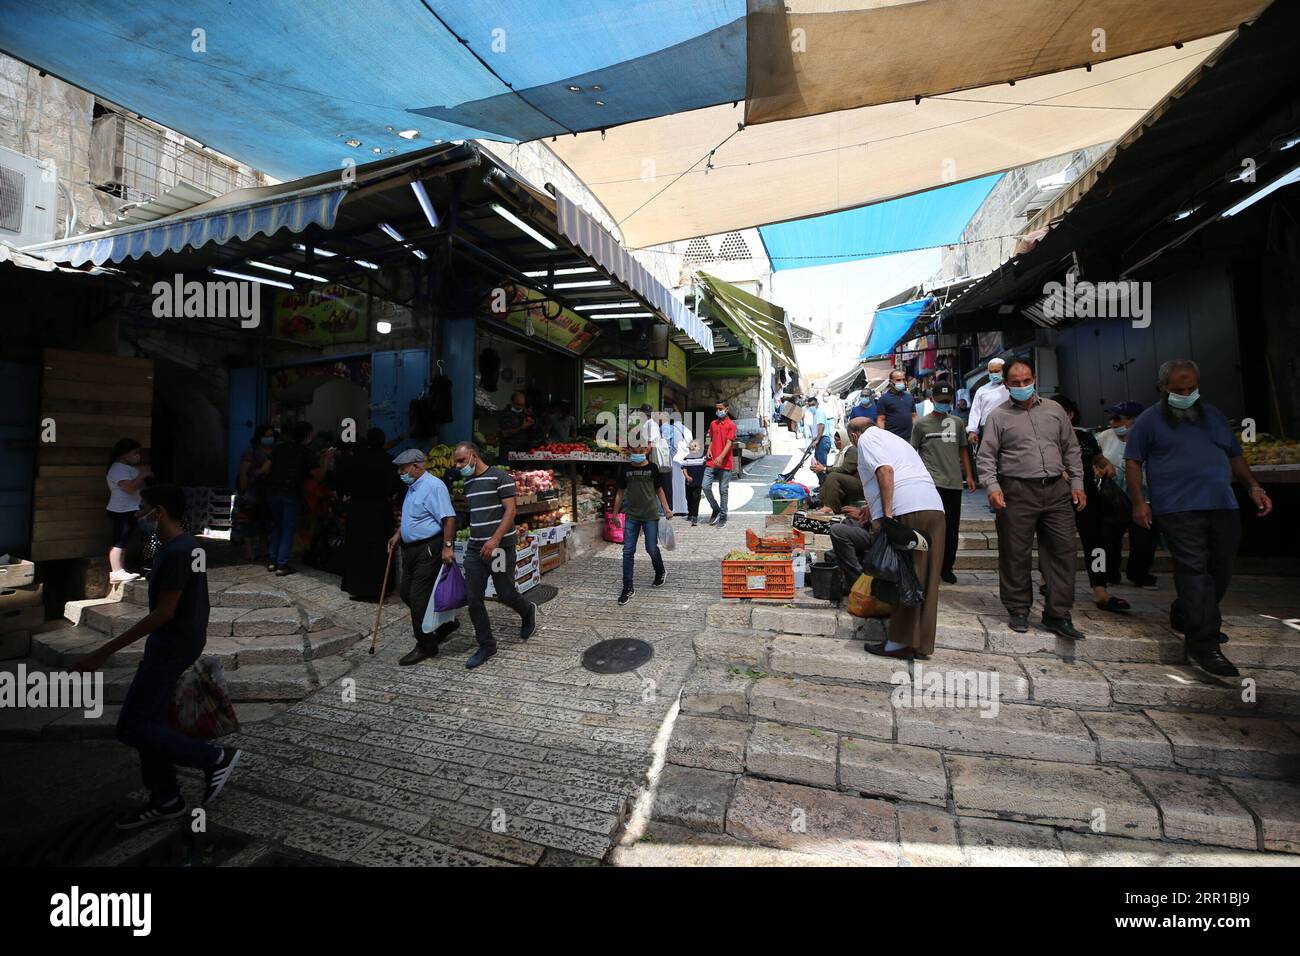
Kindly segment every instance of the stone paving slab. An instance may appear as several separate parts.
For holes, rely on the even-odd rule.
[[[1079,715],[1097,741],[1099,762],[1140,766],[1167,766],[1173,763],[1172,749],[1168,740],[1145,714],[1129,712],[1083,712]]]
[[[938,751],[846,736],[840,738],[839,761],[839,778],[841,787],[867,795],[946,807],[948,784],[942,758]]]
[[[726,812],[738,776],[734,774],[667,764],[657,780],[652,815],[655,820],[701,832],[724,833]]]
[[[837,784],[837,763],[838,737],[821,730],[791,726],[759,720],[755,724],[748,741],[744,768],[751,774],[815,786],[835,788]]]
[[[1300,853],[1300,784],[1295,781],[1275,781],[1221,776],[1218,780],[1242,802],[1259,821],[1262,832],[1262,846],[1266,850]]]
[[[1208,714],[1170,712],[1147,710],[1145,714],[1171,742],[1175,762],[1184,767],[1224,771],[1230,773],[1255,773],[1280,777],[1300,777],[1300,737],[1280,723],[1262,718],[1236,717]]]
[[[1229,791],[1212,778],[1183,772],[1152,770],[1134,770],[1134,775],[1159,806],[1165,836],[1170,839],[1251,849],[1257,846],[1255,822],[1249,812]]]
[[[752,716],[789,724],[796,724],[887,740],[893,740],[893,718],[887,691],[883,688],[867,690],[858,687],[819,683],[812,680],[771,676],[756,681],[750,695],[749,709]]]
[[[926,746],[947,751],[972,752],[1077,763],[1093,763],[1096,758],[1095,745],[1086,727],[1074,711],[1063,708],[1002,703],[995,712],[975,707],[937,707],[897,708],[898,743]]]
[[[727,816],[727,834],[765,846],[823,856],[844,864],[893,866],[898,864],[897,826],[894,805],[884,801],[866,799],[821,789],[744,777],[738,782]]]
[[[713,717],[680,715],[676,721],[668,750],[668,761],[679,765],[728,772],[739,772],[744,769],[745,751],[750,732],[750,725],[746,722]]]
[[[866,654],[861,644],[849,641],[829,641],[815,637],[795,636],[778,636],[771,641],[770,665],[773,672],[795,677],[812,677],[871,684],[890,684],[892,676],[900,670],[898,661]]]

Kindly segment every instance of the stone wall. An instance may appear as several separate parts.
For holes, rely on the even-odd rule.
[[[690,408],[702,408],[711,406],[724,399],[730,403],[733,418],[754,418],[763,413],[764,399],[761,379],[757,377],[739,378],[709,378],[693,379],[690,383],[688,398]],[[770,405],[770,397],[766,400]]]

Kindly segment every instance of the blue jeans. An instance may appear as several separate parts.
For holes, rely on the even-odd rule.
[[[221,749],[213,744],[184,734],[170,724],[170,708],[178,679],[196,660],[199,653],[158,654],[147,648],[122,705],[115,733],[119,741],[139,751],[143,782],[154,805],[168,804],[180,795],[175,769],[177,765],[202,769],[214,766],[221,758]]]
[[[664,572],[664,565],[658,542],[658,520],[644,521],[625,516],[623,550],[623,587],[633,587],[634,562],[638,537],[644,528],[645,550],[650,556],[656,577]]]
[[[823,435],[814,450],[814,459],[825,467],[827,463],[830,451],[833,445],[832,438],[828,435]]]
[[[704,495],[714,513],[718,514],[722,517],[726,517],[728,501],[728,487],[731,474],[731,470],[722,468],[706,467],[702,487]],[[714,497],[713,488],[715,481],[720,485],[720,501]]]
[[[302,504],[295,496],[271,495],[268,502],[270,511],[270,524],[268,550],[271,562],[280,567],[288,565],[291,556]]]

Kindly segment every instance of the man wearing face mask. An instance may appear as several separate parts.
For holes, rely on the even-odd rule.
[[[1074,512],[1085,508],[1084,476],[1078,440],[1066,411],[1056,402],[1043,400],[1036,392],[1033,368],[1026,360],[1016,359],[1005,369],[1010,400],[988,414],[978,452],[979,473],[987,486],[989,504],[994,511],[998,537],[1000,597],[1009,614],[1009,628],[1020,633],[1028,631],[1028,613],[1033,604],[1032,549],[1036,535],[1039,549],[1039,566],[1047,588],[1041,626],[1062,638],[1076,642],[1085,636],[1074,627],[1071,617],[1075,588],[1077,536]]]
[[[536,629],[536,605],[520,597],[515,584],[516,558],[516,485],[510,474],[484,463],[480,449],[472,442],[461,442],[454,450],[454,463],[464,480],[464,494],[470,508],[470,535],[465,552],[464,569],[469,601],[469,614],[479,646],[465,665],[467,669],[475,669],[496,654],[497,647],[485,605],[487,580],[490,574],[499,601],[519,615],[521,620],[520,640],[527,640]]]
[[[535,421],[533,416],[526,408],[526,398],[523,391],[514,391],[511,396],[511,402],[499,414],[499,462],[508,465],[510,452],[524,452],[532,449],[535,439]]]
[[[416,646],[398,662],[402,665],[412,665],[437,654],[439,642],[458,627],[458,621],[449,621],[432,634],[424,634],[423,621],[441,565],[453,563],[456,519],[449,493],[444,483],[426,471],[426,455],[412,448],[393,459],[400,479],[408,487],[403,501],[400,525],[388,542],[388,551],[401,548],[401,576],[399,594],[410,610]]]
[[[634,564],[638,537],[644,532],[645,548],[651,559],[654,572],[653,587],[662,587],[666,578],[666,572],[658,542],[658,520],[671,520],[672,513],[663,488],[663,480],[660,471],[648,460],[647,447],[642,439],[630,447],[629,464],[621,468],[613,513],[625,515],[622,570],[623,586],[617,603],[625,606],[634,594]]]
[[[940,385],[931,389],[932,411],[917,422],[913,430],[911,442],[929,471],[943,504],[945,516],[946,539],[940,580],[953,585],[957,580],[953,570],[957,551],[963,486],[973,491],[975,484],[968,448],[961,439],[964,423],[952,414],[952,391],[947,385]]]
[[[1184,634],[1188,661],[1215,678],[1234,678],[1240,674],[1218,647],[1222,641],[1220,604],[1230,583],[1233,561],[1242,533],[1236,497],[1231,486],[1234,479],[1244,485],[1260,519],[1272,512],[1272,502],[1245,462],[1242,449],[1224,413],[1200,399],[1198,366],[1189,359],[1171,359],[1159,368],[1159,384],[1164,399],[1138,416],[1125,445],[1125,465],[1134,525],[1162,532],[1173,560],[1176,597],[1170,612],[1170,626]],[[1143,496],[1143,465],[1150,492],[1150,505]]]
[[[995,408],[1004,404],[1009,398],[1008,390],[1003,382],[1005,363],[1002,358],[995,357],[987,362],[988,382],[976,391],[967,418],[966,430],[968,443],[977,468],[977,480],[979,477],[977,452],[984,425],[989,413]]]
[[[905,372],[896,369],[890,373],[889,384],[877,403],[877,426],[899,436],[906,441],[910,441],[913,424],[917,416],[915,401],[907,389]]]
[[[1124,533],[1128,533],[1130,546],[1126,575],[1134,586],[1154,591],[1159,581],[1150,572],[1154,559],[1156,534],[1130,522],[1115,522],[1108,530],[1105,546],[1109,583],[1119,583]],[[1121,402],[1106,408],[1111,427],[1098,433],[1095,438],[1100,451],[1115,469],[1117,476],[1112,480],[1127,494],[1124,457],[1127,440],[1133,425],[1145,408],[1138,402]]]

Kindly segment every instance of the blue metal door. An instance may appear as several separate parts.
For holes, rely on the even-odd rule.
[[[0,554],[27,555],[32,511],[32,501],[38,421],[38,370],[36,366],[0,361],[0,381],[4,382],[4,401],[0,401]]]
[[[245,449],[249,447],[254,430],[262,418],[265,402],[265,375],[263,370],[254,368],[238,368],[230,371],[229,384],[228,470],[230,488],[236,487],[240,460]]]
[[[428,349],[409,349],[397,351],[377,352],[372,354],[371,415],[370,426],[381,428],[389,441],[407,434],[409,427],[409,406],[411,401],[419,397],[430,377],[430,354]]]

